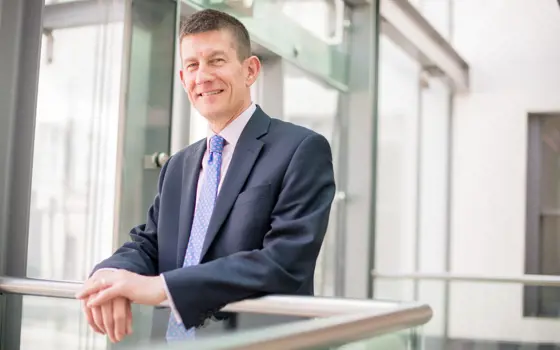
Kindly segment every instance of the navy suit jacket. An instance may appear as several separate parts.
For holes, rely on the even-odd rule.
[[[182,268],[195,208],[195,198],[202,159],[206,149],[205,139],[187,147],[171,157],[162,168],[156,197],[148,212],[146,223],[131,229],[131,241],[126,243],[111,256],[96,266],[94,271],[103,268],[120,268],[144,275],[163,275],[176,308],[186,328],[200,325],[228,303],[269,294],[287,294],[312,295],[315,265],[326,232],[335,189],[331,150],[328,142],[323,136],[303,127],[269,117],[258,107],[241,134],[219,193],[206,235],[199,265]]]

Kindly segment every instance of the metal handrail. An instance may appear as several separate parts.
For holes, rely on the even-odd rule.
[[[406,279],[413,280],[431,280],[457,282],[497,283],[504,284],[519,284],[531,286],[556,287],[560,287],[560,276],[546,275],[533,275],[511,276],[488,276],[473,274],[445,273],[407,272],[402,273],[400,272],[391,273],[387,272],[379,272],[374,270],[371,273],[374,279],[393,279],[402,280]]]
[[[307,320],[219,337],[209,340],[196,340],[196,349],[271,349],[301,349],[367,339],[387,333],[400,331],[426,324],[432,318],[432,309],[426,304],[385,302],[370,300],[345,299],[321,297],[272,295],[260,298],[245,300],[227,305],[222,311],[313,317]],[[7,293],[50,297],[73,298],[82,283],[7,277],[0,277],[0,293]],[[160,306],[168,306],[165,302]]]

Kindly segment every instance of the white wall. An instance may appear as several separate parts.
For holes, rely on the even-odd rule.
[[[527,121],[529,112],[560,111],[560,8],[556,0],[454,0],[454,46],[471,66],[472,92],[455,98],[454,131],[452,229],[452,272],[486,275],[518,276],[524,274]],[[522,318],[522,285],[454,284],[451,289],[450,322],[450,337],[500,340],[560,342],[560,321]]]

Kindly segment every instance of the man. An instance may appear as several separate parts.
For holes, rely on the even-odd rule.
[[[86,301],[85,310],[90,325],[97,331],[108,335],[112,342],[118,341],[131,332],[130,302],[156,306],[167,299],[172,310],[166,339],[187,339],[193,335],[194,329],[229,303],[268,294],[289,294],[312,295],[314,269],[327,227],[329,214],[335,190],[331,151],[326,139],[313,131],[269,117],[262,109],[251,101],[250,87],[257,79],[261,66],[257,57],[251,55],[250,39],[246,28],[235,18],[215,10],[204,10],[194,14],[181,26],[180,47],[182,66],[180,77],[191,102],[209,122],[208,137],[184,149],[171,157],[161,169],[157,196],[148,212],[146,224],[135,227],[130,234],[132,241],[126,243],[109,258],[97,265],[77,297]]]

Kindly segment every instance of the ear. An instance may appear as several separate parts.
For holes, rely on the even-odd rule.
[[[186,92],[188,92],[187,89],[186,84],[184,78],[184,72],[181,68],[180,72],[179,70],[180,78],[183,88]]]
[[[252,85],[257,79],[261,69],[261,63],[257,56],[252,56],[246,59],[247,68],[246,85],[248,87],[252,86]]]

